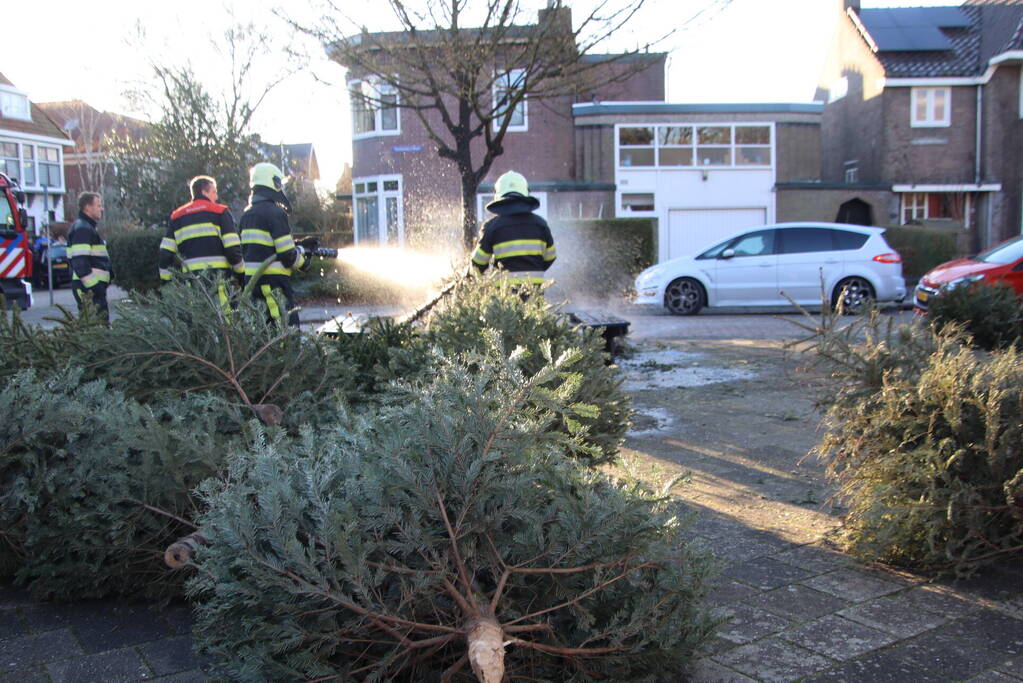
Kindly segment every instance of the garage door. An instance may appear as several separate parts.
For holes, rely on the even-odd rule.
[[[724,208],[722,209],[678,209],[669,211],[668,240],[668,258],[690,255],[695,255],[696,250],[701,250],[732,234],[746,229],[764,225],[766,221],[766,208]]]

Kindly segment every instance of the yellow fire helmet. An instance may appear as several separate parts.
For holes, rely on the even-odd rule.
[[[254,164],[250,171],[250,187],[262,186],[279,191],[283,190],[284,173],[274,164],[266,162]]]
[[[508,171],[500,176],[495,183],[495,194],[497,198],[501,198],[510,193],[516,193],[525,197],[529,195],[528,185],[525,177],[520,173],[513,171]]]

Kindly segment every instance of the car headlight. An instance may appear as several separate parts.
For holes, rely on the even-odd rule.
[[[970,275],[957,278],[942,285],[941,290],[945,291],[954,289],[958,287],[976,282],[984,279],[985,275],[983,274],[977,274],[973,275]]]
[[[651,287],[657,278],[659,272],[654,268],[648,268],[640,273],[635,280],[635,285],[637,290],[642,290]]]

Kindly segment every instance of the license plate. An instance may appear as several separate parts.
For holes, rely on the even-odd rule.
[[[917,294],[917,300],[921,302],[927,302],[929,297],[928,293],[922,291],[918,291]]]

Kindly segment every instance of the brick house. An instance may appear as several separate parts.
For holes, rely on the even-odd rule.
[[[29,230],[37,234],[45,224],[64,220],[63,195],[65,191],[65,178],[63,165],[64,147],[71,147],[74,143],[39,106],[29,100],[28,96],[0,73],[0,172],[18,180],[25,191]]]
[[[978,250],[1022,232],[1023,145],[1023,0],[966,0],[961,7],[930,7],[861,9],[858,0],[839,1],[840,18],[820,82],[818,98],[825,102],[822,123],[822,181],[809,196],[799,184],[778,189],[810,209],[824,214],[852,213],[865,222],[886,225],[925,223],[963,231],[967,248]]]
[[[72,139],[75,146],[64,155],[64,166],[67,186],[66,193],[69,201],[74,201],[81,191],[105,192],[113,180],[114,169],[107,150],[107,141],[112,136],[138,138],[146,135],[149,126],[148,122],[115,113],[98,110],[82,100],[71,100],[39,103],[39,107]]]

